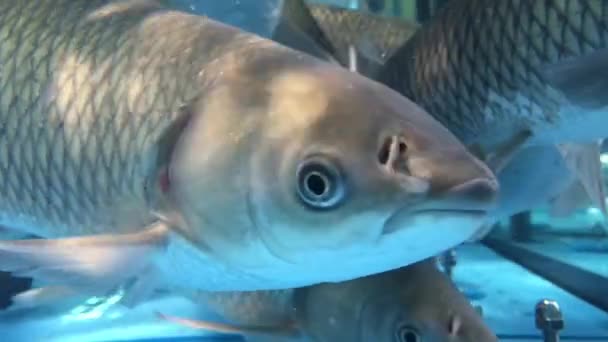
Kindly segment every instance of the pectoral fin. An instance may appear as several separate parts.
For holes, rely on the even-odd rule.
[[[590,199],[582,183],[577,180],[564,191],[555,197],[550,202],[550,207],[549,211],[552,216],[557,217],[564,217],[573,214],[575,210],[579,209],[585,205],[589,204]]]
[[[602,177],[602,168],[600,158],[601,142],[594,142],[586,144],[563,144],[558,147],[568,167],[577,177],[581,183],[594,206],[601,210],[605,218],[608,218],[605,196],[606,198],[605,189]]]
[[[164,223],[159,222],[138,233],[79,237],[56,239],[40,239],[5,241],[0,241],[0,270],[11,272],[18,276],[30,277],[50,285],[61,285],[76,291],[91,292],[104,292],[122,285],[138,277],[145,276],[154,261],[154,257],[165,249],[168,242],[169,227]]]
[[[20,293],[12,297],[12,304],[7,308],[11,310],[16,309],[30,308],[53,305],[59,302],[64,302],[66,298],[73,298],[78,296],[82,296],[82,294],[66,286],[47,286],[49,287],[34,288]]]
[[[533,134],[529,131],[521,131],[505,142],[497,147],[496,150],[490,153],[484,150],[477,144],[470,145],[468,150],[481,160],[485,162],[492,171],[497,174],[504,168],[530,139]]]
[[[189,327],[195,329],[205,330],[218,333],[227,334],[252,335],[262,335],[277,336],[296,337],[300,334],[295,324],[274,327],[272,326],[242,326],[230,324],[220,323],[202,320],[196,320],[188,319],[157,313],[158,317],[164,320],[177,324]]]
[[[483,239],[491,232],[494,227],[496,223],[493,219],[492,221],[486,223],[480,227],[478,231],[473,234],[466,242],[473,243],[479,242]]]

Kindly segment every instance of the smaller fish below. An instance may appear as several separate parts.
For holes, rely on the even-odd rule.
[[[327,342],[340,341],[362,342],[375,341],[386,341],[409,342],[414,341],[437,342],[445,341],[462,342],[488,342],[499,341],[474,308],[446,275],[437,269],[434,259],[427,259],[412,265],[391,271],[340,283],[327,283],[293,290],[219,293],[199,292],[193,297],[196,302],[209,306],[227,319],[237,324],[226,324],[192,320],[159,314],[161,318],[183,325],[222,333],[241,334],[249,341],[282,342],[305,341]]]

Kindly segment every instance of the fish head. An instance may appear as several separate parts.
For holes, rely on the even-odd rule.
[[[316,342],[343,341],[363,342],[371,341],[418,342],[498,342],[497,337],[486,325],[460,292],[451,284],[451,280],[427,262],[414,264],[403,268],[342,283],[324,284],[311,287],[301,293],[296,293],[296,308],[303,332]]]
[[[494,205],[497,189],[495,176],[446,129],[415,104],[385,86],[339,67],[289,49],[289,56],[250,57],[249,66],[236,72],[226,72],[205,101],[182,139],[172,166],[173,191],[185,220],[195,230],[206,247],[231,265],[267,278],[266,289],[274,281],[282,280],[281,287],[303,286],[321,281],[349,279],[415,262],[465,241],[481,226],[485,213]],[[249,57],[243,53],[240,64]]]

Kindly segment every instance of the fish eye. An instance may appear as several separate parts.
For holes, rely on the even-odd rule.
[[[397,342],[420,342],[421,340],[420,336],[417,330],[414,328],[410,326],[400,326],[397,332]]]
[[[316,210],[330,209],[340,204],[345,199],[345,190],[343,178],[337,163],[327,158],[319,156],[312,156],[303,161],[299,166],[297,172],[297,193],[300,200],[309,207]]]

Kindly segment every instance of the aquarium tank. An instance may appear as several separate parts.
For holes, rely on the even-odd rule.
[[[606,215],[606,180],[608,175],[608,0],[0,0],[0,122],[4,147],[0,149],[0,168],[13,185],[0,184],[0,339],[13,342],[253,341],[253,342],[519,342],[608,341],[608,224]],[[14,229],[7,222],[53,223],[63,216],[54,212],[20,210],[29,197],[46,203],[39,208],[77,208],[76,212],[96,211],[97,198],[68,195],[78,191],[107,192],[113,202],[112,181],[132,174],[118,171],[97,183],[86,168],[96,169],[114,161],[102,151],[91,150],[98,162],[84,162],[68,170],[69,161],[54,164],[48,151],[60,151],[62,160],[98,147],[102,150],[113,146],[100,138],[90,145],[85,134],[69,144],[70,135],[95,117],[112,116],[112,124],[96,125],[122,147],[118,169],[134,160],[149,169],[170,158],[181,123],[168,130],[157,157],[148,160],[129,149],[147,144],[138,133],[150,128],[146,124],[132,125],[120,116],[121,101],[156,82],[155,76],[138,78],[121,60],[122,43],[146,56],[132,63],[155,66],[159,79],[169,79],[168,88],[142,99],[153,104],[173,96],[181,101],[191,83],[179,83],[189,77],[182,55],[210,54],[211,68],[224,68],[218,63],[248,63],[247,45],[255,40],[249,33],[385,85],[368,92],[395,99],[373,108],[383,112],[404,105],[401,96],[431,116],[469,149],[470,163],[441,159],[442,171],[415,151],[425,151],[437,138],[386,140],[377,159],[405,175],[399,186],[420,186],[418,197],[445,190],[428,180],[441,173],[447,183],[475,167],[497,177],[493,182],[477,179],[458,185],[467,190],[447,200],[438,197],[441,209],[426,223],[426,232],[438,229],[440,215],[450,215],[452,206],[477,213],[482,202],[494,204],[480,211],[488,215],[469,237],[415,261],[343,281],[327,274],[327,280],[294,288],[272,285],[258,292],[152,288],[153,279],[134,281],[130,277],[103,291],[91,291],[117,273],[107,267],[119,254],[102,254],[105,247],[91,246],[104,263],[71,264],[73,252],[88,251],[86,241],[45,253],[48,245],[27,243],[112,232],[71,230],[69,218],[60,228],[65,234],[26,233]],[[324,215],[336,205],[329,196],[350,196],[349,189],[330,187],[339,173],[310,169],[302,185],[309,192],[297,194]],[[203,28],[194,39],[185,32],[190,19],[175,19],[164,12],[166,9],[207,17],[224,25],[213,35]],[[236,73],[200,70],[206,89],[226,78],[237,78],[258,68],[284,68],[295,61],[255,64]],[[203,99],[200,108],[214,108],[240,87],[263,87],[273,80],[250,81]],[[325,97],[308,95],[305,102],[285,104],[286,108],[329,108]],[[412,235],[412,244],[439,244],[454,234]],[[146,258],[144,242],[134,244],[120,267]],[[58,127],[51,119],[49,102],[68,113]],[[341,120],[331,135],[361,128],[349,120]],[[83,80],[119,79],[115,86],[91,87]],[[254,152],[226,153],[217,168]],[[52,54],[66,46],[65,51],[84,49],[79,60],[69,54]],[[174,71],[153,63],[156,57],[179,66]],[[219,185],[202,202],[224,198]],[[172,188],[170,167],[158,188]],[[79,275],[103,274],[84,287]],[[39,145],[50,141],[61,148],[36,152]],[[242,108],[260,106],[250,92]],[[219,51],[229,43],[232,57],[222,60]],[[52,188],[51,197],[22,195]],[[158,20],[157,31],[146,31],[143,22]],[[163,39],[162,30],[176,30],[175,41]],[[303,78],[283,78],[295,90]],[[111,101],[112,107],[97,111],[95,102]],[[169,266],[183,271],[198,267],[198,264]],[[236,145],[243,138],[238,132],[229,138]],[[219,117],[203,123],[222,127]],[[344,82],[344,88],[356,88],[359,81]],[[54,186],[70,188],[65,197]],[[65,80],[66,88],[47,80]],[[234,167],[214,174],[242,171]],[[64,184],[53,180],[69,174]],[[22,155],[9,152],[24,146]],[[331,231],[328,221],[318,228]],[[426,175],[413,182],[415,172]],[[259,46],[260,55],[270,43]],[[89,59],[114,56],[106,61]],[[380,197],[369,197],[366,201],[380,201]],[[25,113],[41,113],[45,119]]]

